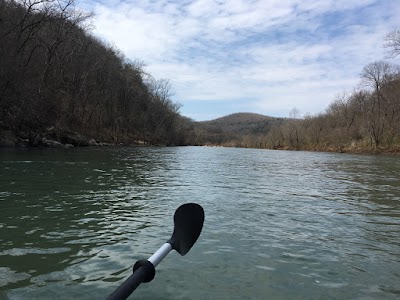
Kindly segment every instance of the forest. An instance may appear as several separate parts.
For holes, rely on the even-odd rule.
[[[400,71],[398,66],[385,60],[372,62],[360,70],[360,83],[352,92],[341,95],[323,112],[317,115],[300,118],[298,109],[291,110],[289,118],[278,118],[243,113],[205,122],[196,122],[179,114],[180,104],[172,101],[172,87],[168,79],[157,79],[144,71],[144,64],[139,61],[131,61],[115,48],[91,34],[91,14],[83,12],[75,6],[74,0],[0,0],[0,146],[81,146],[106,144],[119,145],[217,145],[235,147],[350,152],[400,152]],[[400,30],[392,30],[383,42],[389,56],[394,59],[400,55]]]
[[[274,149],[296,149],[330,151],[347,152],[400,152],[400,74],[398,66],[390,64],[384,61],[376,61],[365,66],[361,72],[360,86],[347,95],[338,96],[336,100],[330,104],[326,111],[316,116],[307,116],[303,119],[291,121],[270,131],[266,136],[266,147]],[[388,36],[396,38],[389,41],[388,46],[400,44],[400,35],[397,31]],[[394,52],[395,56],[400,53]]]
[[[0,0],[0,137],[3,145],[32,146],[39,146],[52,141],[55,146],[60,142],[78,145],[88,145],[88,140],[82,137],[91,137],[94,144],[99,141],[115,144],[179,145],[184,143],[184,125],[188,121],[178,113],[180,105],[171,100],[171,86],[168,80],[162,79],[157,80],[143,70],[143,64],[138,61],[130,61],[116,49],[95,37],[90,32],[91,14],[85,13],[76,8],[73,0],[26,0],[20,1]]]

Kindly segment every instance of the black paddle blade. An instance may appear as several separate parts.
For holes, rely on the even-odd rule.
[[[195,203],[187,203],[180,206],[176,211],[174,215],[174,230],[171,239],[167,242],[171,244],[173,249],[174,249],[183,256],[188,252],[197,240],[200,235],[203,226],[204,220],[204,212],[203,208],[199,205]]]

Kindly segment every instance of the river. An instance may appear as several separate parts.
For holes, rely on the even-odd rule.
[[[0,149],[0,299],[104,299],[128,276],[135,261],[147,258],[172,235],[174,210],[185,202],[196,202],[203,206],[206,215],[202,235],[188,254],[182,257],[174,251],[165,258],[157,268],[156,277],[151,283],[142,284],[131,297],[138,299],[400,299],[400,157],[203,147],[148,148],[110,148],[53,149]]]

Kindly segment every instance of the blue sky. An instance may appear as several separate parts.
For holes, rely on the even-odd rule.
[[[271,116],[286,117],[293,108],[297,108],[301,115],[309,114],[314,115],[324,111],[337,96],[350,92],[360,84],[359,75],[363,67],[369,63],[384,58],[387,50],[383,48],[384,38],[389,31],[400,27],[400,0],[305,0],[301,1],[273,0],[233,0],[229,1],[217,0],[150,0],[100,1],[76,0],[77,7],[94,12],[93,33],[119,49],[130,59],[144,62],[146,71],[158,79],[169,79],[173,89],[173,100],[182,104],[180,113],[195,120],[207,120],[237,112],[253,112]]]

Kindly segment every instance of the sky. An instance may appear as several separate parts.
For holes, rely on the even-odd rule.
[[[76,0],[77,7],[94,13],[92,33],[121,51],[129,59],[143,62],[145,71],[157,79],[168,79],[172,87],[172,100],[181,104],[180,114],[197,121],[213,119],[237,112],[249,112],[278,117],[287,117],[295,107],[301,116],[322,113],[339,96],[352,91],[359,86],[361,69],[371,62],[384,59],[389,51],[383,47],[387,33],[395,29],[400,29],[400,0],[304,0],[300,1],[280,0],[131,0],[118,1],[114,0]]]

